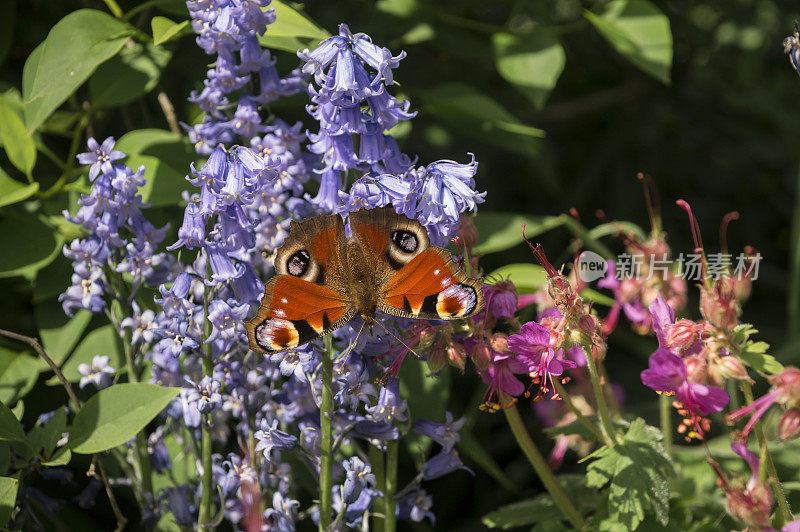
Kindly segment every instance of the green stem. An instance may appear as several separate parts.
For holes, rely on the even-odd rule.
[[[381,490],[385,492],[385,460],[384,455],[376,446],[370,446],[369,453],[370,461],[372,468],[372,472],[376,478],[376,486]],[[376,516],[373,512],[373,528],[375,532],[384,532],[384,526],[385,522],[383,518]]]
[[[791,247],[787,296],[787,336],[791,339],[800,336],[800,170],[795,193],[795,201],[791,234]]]
[[[109,10],[114,16],[116,18],[120,20],[124,20],[124,14],[122,10],[115,0],[104,0],[105,3]]]
[[[395,492],[397,488],[398,459],[399,453],[399,445],[397,440],[387,442],[386,459],[386,465],[384,491],[384,496],[385,532],[395,532],[396,528],[396,507]]]
[[[602,432],[579,411],[574,405],[564,387],[559,380],[555,379],[553,381],[556,390],[559,396],[565,403],[570,410],[576,417],[581,424],[594,434],[598,441],[604,442],[605,438]]]
[[[319,527],[320,532],[324,532],[331,523],[332,499],[332,446],[333,384],[333,360],[334,354],[331,336],[325,336],[325,351],[322,356],[322,384],[320,408],[320,441],[321,445],[319,482],[320,486],[320,504]]]
[[[527,431],[515,405],[511,405],[503,410],[505,416],[518,444],[523,451],[547,490],[562,513],[577,529],[585,529],[587,525],[582,516],[577,510],[568,497],[548,466],[545,460],[536,447]]]
[[[201,425],[201,458],[203,469],[202,483],[203,487],[197,525],[201,527],[210,523],[212,519],[211,503],[212,487],[212,440],[210,424],[211,420],[210,416],[203,415]],[[211,291],[210,287],[206,286],[204,298],[204,338],[208,338],[212,332],[212,325],[208,318]],[[203,358],[203,376],[211,376],[213,373],[212,344],[208,342]],[[211,276],[210,264],[207,268],[207,277]]]
[[[666,454],[671,460],[672,454],[672,447],[673,441],[671,414],[671,397],[663,394],[659,397],[660,413],[660,421],[664,447]]]
[[[607,444],[613,446],[617,444],[617,440],[616,435],[610,420],[604,392],[601,385],[595,360],[592,354],[591,345],[584,346],[586,354],[587,365],[589,369],[590,377],[596,399],[597,409],[601,422],[601,428],[603,432],[604,438]]]
[[[767,445],[767,440],[761,422],[757,421],[754,426],[754,430],[761,448],[762,460],[770,479],[774,493],[778,503],[778,509],[777,513],[780,520],[779,526],[787,523],[791,521],[793,516],[782,485],[778,477],[776,469]],[[749,383],[745,381],[741,381],[741,388],[745,399],[745,403],[749,405],[753,402],[753,396],[752,389]]]

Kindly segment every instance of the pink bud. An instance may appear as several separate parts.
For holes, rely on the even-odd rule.
[[[734,296],[730,279],[723,277],[716,281],[711,289],[701,287],[700,306],[701,312],[706,319],[715,327],[724,331],[729,331],[738,324],[738,317],[740,312],[740,308],[738,302]]]
[[[478,238],[477,230],[472,216],[464,214],[461,214],[459,221],[458,236],[468,250],[469,249],[473,248],[477,242]]]
[[[667,327],[666,336],[666,345],[670,349],[686,350],[699,340],[699,327],[695,322],[685,319],[681,319]]]
[[[491,348],[495,351],[499,353],[508,352],[507,336],[503,333],[495,333],[490,337],[490,342]]]
[[[427,357],[427,364],[431,372],[435,374],[441,371],[447,363],[447,354],[441,343],[437,343],[429,350]]]
[[[465,363],[467,354],[462,344],[458,343],[454,343],[447,347],[448,360],[451,365],[457,368],[463,372],[465,367]]]
[[[793,406],[800,405],[800,370],[793,367],[786,367],[779,373],[768,378],[770,383],[777,388],[781,389],[782,393],[778,401],[783,404],[788,404]]]
[[[707,375],[707,365],[704,357],[698,356],[692,356],[684,359],[685,364],[689,381],[694,382],[705,382]]]
[[[800,435],[800,408],[791,408],[782,415],[778,423],[778,436],[780,440],[785,441],[793,439]]]
[[[745,368],[739,359],[733,356],[728,355],[719,357],[716,356],[710,359],[710,366],[708,370],[710,379],[716,384],[721,385],[727,379],[746,380],[752,382],[747,373]]]
[[[492,358],[492,351],[489,345],[482,341],[478,341],[480,342],[475,346],[470,354],[471,359],[479,371],[482,372],[487,368]]]

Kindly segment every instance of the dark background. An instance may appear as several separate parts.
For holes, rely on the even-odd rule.
[[[742,216],[728,231],[729,246],[734,254],[750,244],[763,254],[760,276],[741,319],[754,323],[784,363],[800,358],[797,346],[786,346],[786,303],[791,222],[798,178],[798,159],[800,79],[784,56],[781,44],[799,11],[796,3],[771,1],[656,1],[670,20],[674,42],[672,84],[667,86],[647,75],[614,50],[581,16],[581,8],[596,8],[600,3],[563,0],[553,2],[396,0],[388,2],[341,0],[334,2],[308,1],[305,13],[333,34],[339,22],[347,21],[352,31],[368,32],[376,43],[408,54],[396,71],[397,90],[420,113],[400,140],[403,150],[425,164],[442,158],[466,162],[471,151],[479,161],[478,188],[488,192],[482,210],[556,215],[575,207],[587,227],[598,223],[594,213],[601,208],[610,219],[632,220],[646,229],[650,226],[636,172],[652,174],[658,187],[667,239],[675,252],[691,252],[692,246],[686,215],[673,204],[678,197],[688,201],[699,218],[707,251],[719,251],[719,222],[724,214],[735,209]],[[503,415],[475,414],[473,432],[520,491],[508,492],[474,464],[475,479],[462,471],[427,484],[433,496],[438,528],[479,528],[480,518],[490,510],[541,489],[506,427]],[[538,110],[496,72],[490,35],[502,27],[523,28],[538,24],[557,30],[566,51],[566,67],[545,106]],[[487,94],[525,124],[546,130],[545,139],[527,138],[513,148],[479,127],[457,127],[426,109],[426,93],[447,82],[465,83]],[[25,58],[63,15],[82,7],[105,9],[102,1],[16,1],[16,16],[3,22],[2,46],[9,46],[0,74],[0,88],[20,85]],[[189,121],[193,113],[184,99],[200,85],[209,59],[187,35],[172,45],[174,52],[158,86],[173,99],[179,119]],[[649,353],[622,324],[607,356],[610,376],[626,388],[630,409],[646,412],[655,406],[655,398],[637,379]],[[119,137],[130,129],[167,126],[153,92],[123,110],[111,109],[97,116],[92,125],[95,138]],[[19,278],[1,279],[3,327],[35,334],[30,284]],[[465,376],[454,375],[450,409],[458,416],[483,393],[479,379],[469,369]],[[303,108],[304,94],[279,101],[271,110],[283,119],[310,121]],[[507,263],[533,261],[526,245],[482,259],[487,272]],[[149,34],[149,19],[158,13],[179,20],[180,2],[165,1],[133,18],[133,22]],[[38,385],[28,409],[39,412],[62,401],[57,390]],[[562,257],[571,236],[563,229],[541,237],[550,257]],[[422,22],[434,30],[430,40],[409,45],[402,36]],[[280,71],[299,67],[299,60],[286,52],[276,52]],[[48,145],[62,157],[68,152],[69,139],[47,136]],[[404,461],[400,483],[413,477],[413,464]],[[575,454],[568,454],[564,469],[580,471]],[[697,318],[696,291],[692,289],[688,314]],[[179,221],[177,209],[161,209],[159,216]],[[99,502],[98,526],[105,526],[105,503]],[[542,435],[540,448],[547,453],[551,442]],[[534,428],[539,425],[523,405],[522,410]],[[45,161],[36,172],[47,174]],[[122,1],[123,11],[135,4]]]

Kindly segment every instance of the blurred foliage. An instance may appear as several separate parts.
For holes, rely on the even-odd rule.
[[[410,99],[418,117],[394,132],[404,152],[418,155],[422,164],[446,157],[464,162],[472,151],[480,163],[477,182],[488,194],[484,206],[493,239],[484,241],[483,269],[507,275],[528,275],[500,267],[533,259],[512,228],[522,219],[552,257],[568,261],[575,220],[558,216],[572,208],[588,228],[609,220],[629,220],[646,229],[649,223],[636,172],[651,173],[659,187],[663,224],[675,253],[692,251],[689,226],[673,200],[685,198],[698,215],[708,249],[717,251],[719,220],[731,209],[742,214],[727,235],[732,253],[752,244],[765,257],[743,320],[755,322],[782,364],[800,361],[798,344],[786,344],[786,292],[800,132],[796,103],[800,86],[780,47],[800,10],[794,3],[765,0],[646,1],[407,0],[313,2],[278,4],[278,19],[261,42],[274,49],[282,73],[300,64],[291,50],[312,45],[345,22],[396,52],[408,52],[396,74],[398,94]],[[88,342],[103,340],[87,314],[67,323],[54,299],[69,282],[69,266],[59,255],[62,244],[77,235],[61,216],[62,209],[72,209],[87,180],[69,156],[90,137],[116,136],[130,166],[146,165],[153,221],[171,221],[174,232],[180,219],[177,206],[189,163],[197,159],[184,136],[171,133],[164,100],[171,101],[177,120],[193,124],[200,111],[185,98],[201,85],[209,59],[193,42],[183,2],[177,0],[119,1],[128,23],[113,18],[101,0],[7,0],[0,5],[0,225],[0,280],[4,311],[0,327],[38,336],[59,363],[72,354],[78,364]],[[439,528],[479,529],[484,515],[523,494],[535,497],[541,490],[501,418],[477,411],[483,388],[477,376],[453,374],[448,409],[467,415],[469,432],[460,448],[468,461],[481,465],[474,480],[457,473],[431,483]],[[10,407],[34,388],[13,411],[29,427],[40,413],[66,403],[63,391],[45,384],[44,365],[0,347],[0,375],[15,388],[1,391]],[[628,409],[653,420],[656,403],[637,378],[654,343],[621,329],[612,339],[608,360],[610,378],[625,385]],[[67,511],[64,520],[74,528],[109,527],[113,520],[106,501],[99,501],[96,513],[80,515]],[[305,95],[281,99],[269,111],[289,121],[310,119],[304,112]],[[606,230],[583,235],[614,251],[622,249]],[[92,32],[77,32],[70,26],[79,16],[92,18]],[[671,511],[691,521],[692,509],[679,506]],[[74,458],[71,467],[84,472],[88,463]],[[547,508],[547,501],[532,498],[531,507]],[[685,468],[700,463],[687,452]],[[17,490],[0,484],[0,497]],[[566,472],[574,465],[575,455],[567,455]],[[552,443],[543,437],[539,443],[546,453]],[[42,488],[69,497],[52,486]]]

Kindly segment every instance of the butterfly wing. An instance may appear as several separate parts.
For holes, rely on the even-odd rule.
[[[261,306],[256,316],[245,324],[251,349],[268,354],[294,348],[327,334],[342,326],[354,316],[355,310],[348,298],[340,293],[325,286],[289,275],[278,275],[266,284]]]
[[[446,250],[431,246],[427,231],[418,221],[395,212],[391,205],[383,208],[357,211],[350,214],[350,224],[353,234],[378,274],[378,309],[388,314],[409,318],[428,319],[456,319],[468,317],[481,310],[484,304],[482,280],[468,277],[458,266]]]
[[[483,280],[468,277],[453,260],[448,251],[437,247],[430,247],[420,253],[388,279],[382,287],[378,301],[378,309],[388,314],[409,318],[443,320],[459,319],[468,317],[480,311],[484,307]]]
[[[297,347],[337,329],[354,316],[355,309],[344,287],[343,260],[346,248],[346,242],[343,221],[338,215],[328,215],[306,220],[300,223],[291,222],[289,235],[284,244],[276,251],[275,262],[276,276],[267,283],[260,307],[255,317],[245,324],[251,349],[268,354]]]

